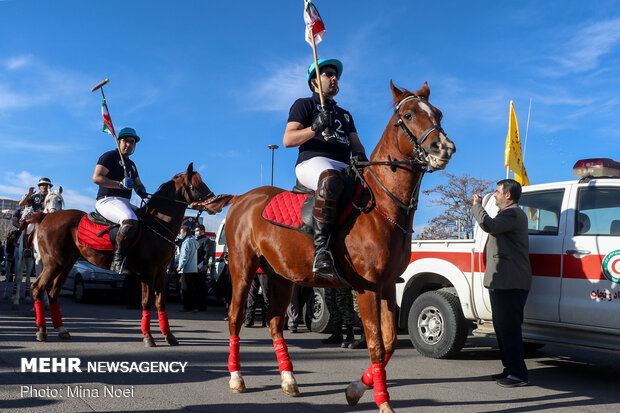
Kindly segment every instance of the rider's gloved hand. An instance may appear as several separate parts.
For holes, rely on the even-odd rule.
[[[127,189],[131,189],[134,187],[134,183],[132,179],[128,177],[120,181],[120,186],[123,188]]]
[[[320,111],[318,115],[313,120],[311,125],[311,129],[315,132],[320,133],[327,129],[331,126],[331,111]]]
[[[135,191],[138,196],[142,199],[144,199],[148,197],[148,194],[144,186],[140,186],[140,187],[135,188]]]
[[[356,162],[367,162],[368,160],[367,156],[362,152],[354,152],[352,155],[352,159]]]

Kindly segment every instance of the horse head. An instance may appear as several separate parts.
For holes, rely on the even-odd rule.
[[[61,185],[58,190],[49,191],[45,198],[44,203],[44,213],[50,213],[55,212],[61,210],[64,206],[64,199],[62,195],[63,189]]]
[[[181,194],[184,200],[189,204],[205,200],[213,195],[213,193],[202,180],[200,174],[193,170],[193,163],[190,163],[185,173],[176,174],[173,178],[177,194]]]
[[[440,124],[442,117],[441,111],[429,103],[430,89],[426,81],[421,89],[413,93],[405,89],[395,87],[392,81],[390,81],[395,110],[393,117],[394,125],[398,128],[396,134],[396,145],[401,155],[408,159],[416,159],[427,165],[430,171],[445,169],[451,157],[456,150],[453,142],[447,137]]]

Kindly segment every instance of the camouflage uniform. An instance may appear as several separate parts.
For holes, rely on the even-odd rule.
[[[325,291],[326,304],[330,314],[333,323],[337,325],[340,324],[346,326],[352,326],[354,323],[354,315],[353,302],[350,288],[326,288]]]

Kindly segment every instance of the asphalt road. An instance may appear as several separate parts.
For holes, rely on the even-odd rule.
[[[78,304],[68,297],[61,297],[65,325],[72,335],[72,341],[61,341],[53,331],[47,343],[36,342],[34,320],[26,304],[18,311],[11,310],[9,301],[0,301],[0,410],[18,412],[158,411],[174,412],[185,411],[251,413],[269,412],[376,412],[372,391],[368,391],[354,409],[345,404],[344,390],[351,381],[358,378],[369,364],[368,351],[343,349],[319,343],[325,335],[309,332],[304,328],[297,334],[285,333],[301,394],[297,399],[281,393],[277,364],[268,330],[260,327],[246,328],[241,331],[241,362],[248,393],[234,395],[228,391],[228,331],[223,306],[212,303],[207,312],[181,313],[179,303],[171,303],[168,310],[171,327],[181,343],[179,347],[170,347],[164,343],[154,318],[152,324],[158,347],[144,348],[141,341],[139,309],[127,309],[121,302]],[[499,355],[493,339],[482,337],[470,337],[463,352],[453,360],[435,360],[422,357],[412,347],[406,335],[401,333],[398,349],[387,368],[388,384],[393,406],[397,412],[425,412],[620,411],[620,355],[553,346],[546,346],[528,357],[532,386],[512,389],[500,388],[488,376],[500,371]],[[184,372],[171,373],[117,372],[89,372],[85,369],[89,362],[164,362],[186,363]],[[79,358],[83,372],[21,372],[21,358]]]

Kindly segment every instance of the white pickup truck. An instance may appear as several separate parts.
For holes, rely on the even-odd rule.
[[[533,279],[525,310],[523,329],[524,341],[538,345],[549,343],[589,347],[594,349],[620,351],[620,163],[607,158],[579,160],[573,168],[575,176],[580,180],[525,186],[519,204],[528,216],[530,255]],[[447,358],[459,352],[467,339],[469,329],[477,326],[479,330],[492,332],[492,316],[488,292],[483,285],[484,265],[482,254],[488,235],[475,225],[472,240],[413,240],[411,262],[397,282],[398,326],[407,329],[412,343],[421,354],[435,358]],[[482,203],[492,217],[498,212],[493,197],[487,194]]]

